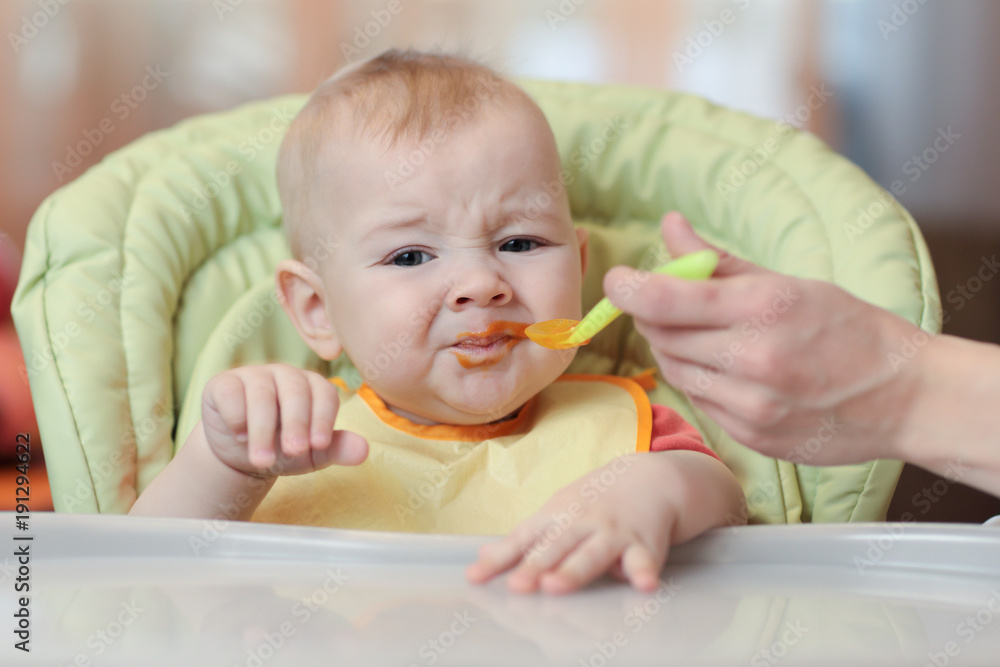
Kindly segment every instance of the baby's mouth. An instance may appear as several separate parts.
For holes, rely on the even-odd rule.
[[[466,368],[491,366],[499,362],[506,357],[509,350],[526,338],[524,331],[527,325],[522,323],[503,321],[494,321],[485,330],[478,332],[465,332],[459,335],[456,341],[451,347],[461,365]]]

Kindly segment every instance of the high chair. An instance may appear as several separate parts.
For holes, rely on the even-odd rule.
[[[116,152],[44,201],[28,229],[23,267],[12,310],[23,348],[57,511],[123,513],[168,461],[198,421],[203,385],[213,374],[235,365],[281,361],[357,383],[359,375],[347,361],[322,362],[304,345],[276,301],[273,273],[276,262],[288,256],[275,180],[275,158],[284,130],[307,98],[294,95],[253,103],[228,112],[199,116],[149,135]],[[936,281],[927,248],[911,216],[855,166],[808,133],[718,106],[686,94],[613,85],[520,81],[547,115],[558,142],[574,221],[590,228],[590,264],[585,281],[584,310],[600,299],[602,275],[616,263],[651,268],[665,259],[658,227],[663,213],[679,209],[709,242],[778,272],[830,281],[935,333],[942,318]],[[650,399],[673,407],[694,425],[739,479],[747,496],[750,522],[767,523],[871,521],[884,519],[902,464],[888,460],[826,468],[773,460],[736,443],[676,390],[660,381]],[[634,376],[655,365],[647,346],[625,317],[581,350],[568,371]],[[746,329],[748,337],[767,328],[766,318]]]

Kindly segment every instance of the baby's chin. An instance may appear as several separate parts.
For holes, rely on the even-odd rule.
[[[392,411],[416,423],[431,424],[472,425],[487,424],[508,418],[540,391],[545,384],[535,387],[506,387],[487,382],[481,383],[472,382],[449,388],[444,392],[438,392],[429,387],[418,396],[402,397],[394,401],[392,397],[382,396]]]

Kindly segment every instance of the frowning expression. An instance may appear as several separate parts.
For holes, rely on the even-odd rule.
[[[417,421],[460,424],[483,423],[508,415],[566,370],[573,353],[547,350],[524,340],[524,327],[539,320],[580,317],[585,235],[573,227],[567,201],[559,179],[560,163],[551,133],[538,109],[525,105],[487,110],[473,122],[448,129],[439,143],[403,144],[384,152],[356,150],[335,170],[350,186],[330,184],[324,195],[323,223],[335,239],[333,256],[318,269],[324,287],[326,312],[347,355],[390,408]]]

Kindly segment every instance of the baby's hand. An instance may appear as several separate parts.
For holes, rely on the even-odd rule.
[[[332,464],[356,465],[364,461],[368,453],[367,444],[359,435],[345,431],[333,431],[339,404],[337,389],[319,374],[280,364],[232,368],[215,376],[205,386],[202,402],[202,424],[209,447],[221,461],[236,470],[249,474],[267,476],[300,474],[320,469]]]
[[[643,454],[621,457],[583,477],[557,493],[537,514],[521,523],[503,540],[483,546],[477,560],[465,573],[473,583],[482,583],[516,566],[507,581],[510,591],[532,593],[540,588],[547,593],[560,594],[575,591],[605,573],[628,580],[637,590],[652,592],[659,586],[659,573],[666,560],[672,533],[679,516],[676,503],[669,492],[664,493],[662,477],[657,480],[657,465],[648,465],[656,455]]]

